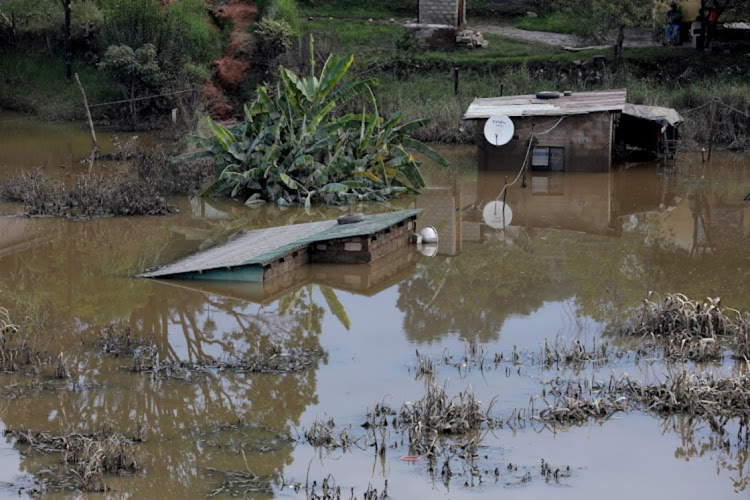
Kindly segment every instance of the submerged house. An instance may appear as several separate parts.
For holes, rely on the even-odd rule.
[[[676,129],[683,121],[675,110],[642,106],[631,106],[626,103],[626,89],[588,92],[540,92],[535,95],[512,96],[474,99],[463,117],[464,123],[474,122],[479,154],[479,165],[481,169],[519,171],[525,163],[527,170],[559,172],[608,172],[616,159],[623,159],[629,150],[645,151],[654,156],[675,145],[665,138],[677,139]],[[665,119],[664,112],[670,112]]]

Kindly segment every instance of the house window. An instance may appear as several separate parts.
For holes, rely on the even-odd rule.
[[[546,147],[537,147],[533,149],[532,156],[532,167],[549,167],[549,152],[550,148]],[[546,170],[546,168],[541,168],[538,170]]]
[[[531,165],[534,170],[543,171],[550,171],[561,172],[565,170],[565,148],[561,147],[535,147],[532,152],[532,160]]]

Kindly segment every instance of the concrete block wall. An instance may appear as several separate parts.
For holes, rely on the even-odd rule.
[[[310,245],[310,261],[314,263],[344,263],[348,264],[355,263],[370,262],[370,257],[369,240],[367,236],[354,237],[317,243]]]
[[[420,24],[440,24],[452,26],[457,26],[459,19],[458,13],[459,5],[459,0],[419,0],[419,7],[418,18]],[[464,15],[462,16],[465,20],[465,2],[460,2],[464,4]]]
[[[289,253],[264,267],[264,281],[282,274],[287,273],[295,269],[310,263],[310,253],[307,247]]]
[[[313,244],[310,248],[310,262],[319,263],[354,263],[371,262],[397,249],[409,244],[409,237],[415,230],[415,219],[406,220],[370,236],[354,237]]]
[[[370,238],[370,250],[373,261],[398,249],[408,245],[410,237],[416,230],[416,219],[412,218],[401,222],[394,226],[392,226],[384,231],[377,233]]]
[[[537,136],[538,142],[537,147],[565,147],[565,172],[608,172],[611,166],[612,130],[613,113],[607,111],[565,117],[554,129],[542,136]],[[517,135],[505,146],[491,146],[484,137],[483,132],[485,120],[478,120],[476,129],[480,169],[518,171],[527,153],[529,132],[533,124],[536,131],[542,131],[554,125],[561,117],[557,116],[535,116],[531,117],[512,117]]]
[[[440,24],[407,24],[406,26],[415,38],[419,47],[423,49],[438,49],[447,50],[454,49],[456,45],[455,41],[457,28]]]

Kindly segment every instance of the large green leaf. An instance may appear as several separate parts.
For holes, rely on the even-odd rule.
[[[283,172],[282,171],[279,175],[281,180],[285,185],[291,189],[295,189],[295,190],[299,188],[299,184],[287,174]]]
[[[348,331],[350,328],[351,324],[345,309],[337,297],[334,291],[330,287],[320,286],[320,290],[324,297],[330,310]]]
[[[405,138],[401,140],[401,144],[404,146],[415,150],[442,166],[447,167],[451,164],[441,155],[438,152],[421,142],[410,138]]]
[[[230,131],[220,124],[214,121],[209,117],[207,117],[207,121],[209,128],[221,145],[225,151],[228,149],[230,143],[234,142],[235,138]]]
[[[363,200],[384,200],[407,190],[414,190],[425,185],[418,164],[403,146],[410,147],[443,165],[448,164],[441,156],[423,144],[410,138],[409,134],[428,123],[424,120],[417,120],[401,125],[401,112],[394,113],[385,123],[379,113],[372,89],[377,79],[352,80],[342,84],[353,61],[353,56],[339,57],[334,55],[328,58],[318,75],[312,60],[310,74],[304,78],[285,68],[280,68],[280,81],[271,93],[264,85],[258,88],[255,100],[244,109],[244,119],[232,126],[225,127],[209,119],[210,137],[194,139],[199,151],[178,157],[174,161],[205,158],[214,158],[218,179],[203,194],[230,193],[234,196],[245,196],[251,191],[265,200],[281,204],[302,203],[309,208],[313,198],[335,203]],[[352,99],[364,93],[365,105],[361,112],[338,117],[332,116],[334,108],[350,105]]]
[[[329,183],[319,189],[320,192],[327,193],[335,193],[344,192],[348,191],[349,187],[345,184],[341,183]]]
[[[352,81],[348,82],[342,86],[330,95],[330,99],[336,102],[340,106],[346,103],[353,98],[362,93],[369,93],[371,96],[371,87],[377,85],[378,81],[377,79],[366,79],[368,80]]]
[[[346,73],[354,60],[353,55],[349,54],[346,58],[340,59],[336,56],[330,56],[326,63],[322,72],[321,73],[319,92],[320,98],[325,98],[333,89]]]

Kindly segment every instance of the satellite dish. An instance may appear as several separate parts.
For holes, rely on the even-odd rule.
[[[501,201],[494,201],[486,204],[483,210],[483,221],[489,226],[495,229],[503,229],[510,225],[513,216],[512,209]]]
[[[484,126],[484,134],[487,141],[494,146],[499,146],[507,144],[512,139],[514,132],[514,125],[510,118],[504,115],[489,117]]]

